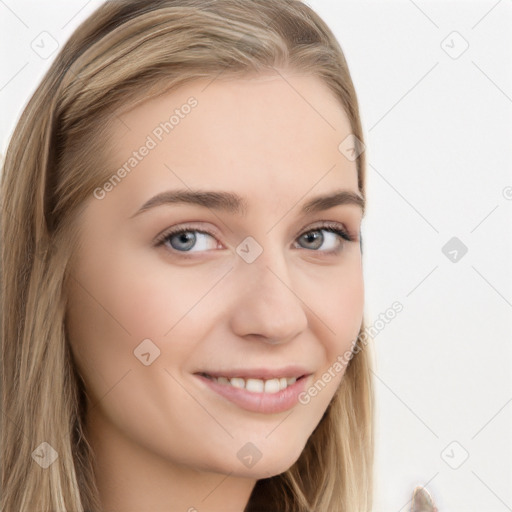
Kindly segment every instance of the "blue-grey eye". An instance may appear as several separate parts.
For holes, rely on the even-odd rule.
[[[186,228],[169,233],[162,239],[162,243],[168,242],[172,249],[181,252],[195,252],[217,247],[217,244],[214,237],[209,233],[197,230]],[[209,248],[207,245],[209,239],[213,240],[214,243]]]
[[[299,237],[299,240],[303,239],[308,244],[312,243],[312,247],[305,247],[309,249],[317,250],[323,246],[325,241],[327,246],[321,249],[326,252],[334,252],[340,245],[340,238],[349,241],[351,240],[343,230],[333,227],[322,227],[306,232]]]

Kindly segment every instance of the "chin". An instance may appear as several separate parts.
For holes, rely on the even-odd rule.
[[[252,468],[248,469],[243,469],[237,468],[237,470],[232,473],[231,472],[231,476],[237,476],[243,478],[247,478],[257,480],[273,477],[283,473],[289,469],[294,463],[287,465],[282,465],[282,464],[278,466],[274,465],[270,466],[268,465],[258,464]]]
[[[250,468],[245,469],[243,468],[238,468],[237,472],[242,476],[251,478],[260,479],[272,477],[283,473],[295,464],[303,451],[299,451],[292,454],[289,453],[279,456],[279,453],[274,452],[270,458],[265,458],[263,454],[262,458]]]

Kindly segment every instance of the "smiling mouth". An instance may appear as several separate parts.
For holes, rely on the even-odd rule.
[[[302,375],[298,377],[284,377],[265,379],[234,377],[230,378],[221,376],[217,377],[202,372],[197,375],[200,375],[219,384],[228,386],[240,389],[244,389],[249,392],[256,393],[277,393],[289,387],[305,377],[307,375]]]

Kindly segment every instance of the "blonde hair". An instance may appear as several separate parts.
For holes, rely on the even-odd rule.
[[[356,94],[342,50],[328,26],[301,0],[129,0],[106,2],[78,27],[53,63],[22,114],[10,141],[1,178],[1,365],[2,379],[1,452],[1,510],[5,512],[62,511],[101,511],[92,465],[93,454],[84,432],[85,388],[72,360],[66,333],[66,288],[72,257],[78,242],[78,221],[85,201],[105,180],[108,171],[92,161],[101,162],[115,110],[141,102],[199,78],[234,77],[263,72],[275,67],[303,72],[320,78],[338,98],[350,121],[354,136],[363,141]],[[258,481],[245,511],[320,512],[371,510],[373,477],[373,389],[369,346],[360,344],[365,327],[363,319],[353,357],[335,395],[296,463],[282,474]],[[33,451],[45,441],[59,456],[47,469],[34,462]],[[357,158],[359,191],[365,197],[365,152]]]

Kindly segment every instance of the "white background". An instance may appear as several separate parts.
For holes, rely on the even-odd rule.
[[[512,510],[512,392],[511,377],[512,301],[511,253],[512,187],[511,158],[512,128],[512,6],[510,0],[465,2],[431,1],[359,1],[311,0],[307,1],[333,29],[345,53],[358,94],[366,140],[368,167],[368,211],[363,224],[363,239],[367,326],[371,324],[397,300],[405,308],[375,336],[377,412],[376,511],[399,512],[409,510],[412,487],[425,484],[436,500],[440,512],[503,512]],[[0,0],[1,67],[0,88],[2,154],[21,109],[56,54],[39,56],[33,48],[38,45],[50,51],[53,44],[61,46],[79,23],[99,5],[100,1],[26,1]],[[453,262],[441,250],[454,236],[468,248],[467,253]]]

